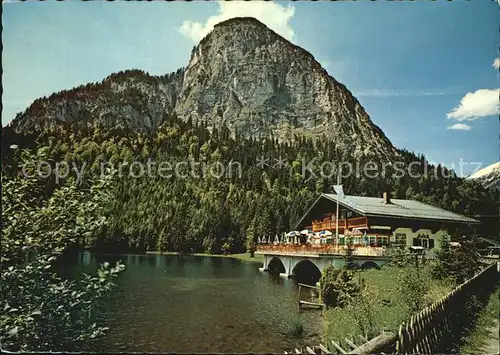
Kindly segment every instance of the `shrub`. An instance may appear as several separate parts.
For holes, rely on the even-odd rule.
[[[452,249],[447,241],[443,241],[440,250],[437,251],[437,261],[431,271],[433,277],[437,279],[451,279],[456,284],[460,284],[474,276],[476,272],[480,270],[480,263],[475,240],[470,238],[462,237],[459,241],[461,246],[456,249]]]
[[[304,328],[302,319],[298,316],[294,316],[289,322],[288,327],[288,335],[292,337],[298,338],[302,336],[304,331]]]
[[[404,247],[398,246],[392,248],[388,250],[388,254],[391,256],[391,260],[389,264],[391,266],[398,268],[406,266],[410,261],[406,251]]]
[[[380,297],[367,287],[362,287],[358,295],[352,298],[348,305],[348,309],[352,316],[357,327],[361,332],[361,333],[370,338],[375,337],[379,331],[379,329],[376,314],[376,309],[381,306]]]
[[[33,174],[33,178],[16,175],[2,180],[3,193],[2,198],[3,215],[1,256],[2,268],[1,272],[2,298],[0,305],[3,311],[0,321],[0,341],[4,350],[13,351],[22,351],[73,350],[78,342],[90,340],[100,335],[107,329],[96,324],[95,312],[101,300],[113,286],[112,280],[124,269],[121,263],[112,268],[107,262],[101,266],[96,277],[86,275],[78,282],[62,279],[53,270],[54,263],[61,254],[80,239],[84,239],[86,244],[92,244],[97,233],[108,225],[104,207],[109,203],[113,190],[112,177],[108,176],[94,182],[87,187],[81,188],[69,181],[64,185],[57,187],[48,197],[43,191],[46,181]],[[29,167],[33,167],[37,161],[46,161],[45,150],[40,149],[35,156],[27,151],[22,152],[23,162]]]
[[[31,351],[40,350],[45,351],[55,349],[73,350],[76,342],[85,341],[101,336],[108,328],[96,325],[95,309],[98,303],[107,293],[113,285],[112,281],[125,267],[118,263],[112,268],[108,263],[104,263],[98,271],[98,276],[84,275],[83,279],[78,282],[61,279],[51,272],[51,262],[56,259],[43,255],[22,266],[11,266],[1,273],[3,300],[2,306],[4,311],[0,324],[0,338],[4,348],[13,351]]]
[[[336,269],[331,265],[324,269],[320,282],[320,288],[321,298],[327,307],[344,307],[349,301],[351,299],[359,294],[360,288],[354,278],[354,274],[352,271],[344,269]]]
[[[398,290],[403,303],[411,314],[413,314],[421,310],[426,305],[426,296],[430,288],[429,280],[426,276],[428,272],[427,268],[419,264],[408,263],[399,269],[397,274],[398,286]]]

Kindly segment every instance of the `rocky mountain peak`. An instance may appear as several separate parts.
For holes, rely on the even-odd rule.
[[[247,136],[272,135],[281,139],[291,139],[295,134],[312,136],[325,135],[337,141],[339,145],[355,149],[358,154],[392,156],[395,149],[379,128],[372,123],[364,109],[350,92],[327,73],[309,52],[291,43],[255,19],[249,18],[235,18],[219,24],[193,50],[191,58],[185,72],[183,84],[175,111],[180,117],[190,117],[194,121],[205,121],[209,127],[224,123]]]
[[[236,17],[219,23],[215,25],[213,31],[200,41],[200,45],[211,35],[217,36],[222,35],[226,35],[229,31],[233,31],[233,37],[240,37],[239,41],[247,41],[247,47],[255,46],[255,42],[260,42],[261,45],[270,45],[277,42],[295,52],[297,52],[314,62],[315,68],[319,70],[324,71],[319,62],[317,62],[313,55],[305,49],[298,46],[289,41],[277,33],[255,18],[251,17]]]
[[[339,147],[351,150],[360,155],[376,156],[391,159],[397,151],[379,128],[372,123],[367,113],[350,91],[327,73],[310,53],[285,39],[254,18],[234,18],[215,25],[213,30],[194,47],[188,65],[174,73],[163,76],[152,76],[140,70],[131,70],[110,75],[100,83],[88,84],[35,101],[31,107],[13,122],[14,130],[38,130],[60,123],[93,124],[97,122],[113,126],[120,126],[138,131],[152,131],[161,124],[166,115],[175,114],[182,119],[203,122],[209,128],[223,124],[243,135],[256,137],[271,135],[281,140],[290,140],[297,136],[319,137],[324,136],[335,141]]]

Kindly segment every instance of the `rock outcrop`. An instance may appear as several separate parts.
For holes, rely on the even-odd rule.
[[[334,141],[342,148],[351,150],[357,154],[390,159],[398,152],[379,128],[372,122],[364,109],[350,91],[326,72],[310,53],[286,40],[253,18],[235,18],[219,24],[194,48],[188,65],[174,73],[163,76],[152,76],[137,69],[110,75],[100,83],[87,85],[55,94],[47,98],[38,99],[23,113],[18,115],[11,125],[14,131],[34,132],[59,124],[103,125],[128,128],[137,131],[152,131],[161,124],[167,115],[177,114],[181,118],[195,122],[203,121],[208,128],[223,124],[243,135],[256,137],[271,135],[281,140],[292,139],[296,136],[326,136]]]
[[[246,136],[267,135],[271,134],[281,139],[291,138],[294,134],[325,135],[332,138],[340,145],[367,155],[391,156],[395,150],[390,142],[379,128],[372,123],[367,113],[350,91],[327,73],[310,53],[286,40],[253,18],[235,18],[219,24],[193,49],[190,61],[185,71],[183,84],[175,110],[179,117],[190,117],[195,121],[205,121],[210,127],[222,122]]]

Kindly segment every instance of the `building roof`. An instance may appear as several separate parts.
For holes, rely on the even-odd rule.
[[[417,201],[400,199],[390,199],[390,203],[385,204],[383,198],[356,196],[346,196],[340,197],[335,194],[322,194],[320,198],[323,197],[335,202],[339,199],[339,204],[345,207],[353,210],[363,215],[370,216],[389,216],[395,218],[420,219],[438,221],[442,221],[460,223],[480,223],[478,220],[455,213]]]
[[[479,237],[478,239],[491,245],[494,247],[500,247],[500,241],[495,240],[483,237]]]

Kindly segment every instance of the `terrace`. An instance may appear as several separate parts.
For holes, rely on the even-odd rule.
[[[267,244],[265,245],[258,245],[256,251],[261,253],[287,255],[345,255],[348,248],[344,246],[326,245],[290,244],[274,244],[276,245]],[[382,256],[386,255],[386,248],[382,247],[359,246],[354,248],[353,254],[356,256]]]

